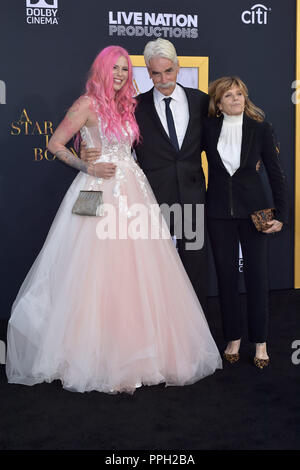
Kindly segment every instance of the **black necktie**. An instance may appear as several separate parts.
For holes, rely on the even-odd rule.
[[[179,146],[176,131],[173,117],[172,112],[170,108],[170,102],[172,98],[170,97],[168,98],[164,98],[165,103],[166,107],[165,109],[166,113],[167,125],[168,125],[169,135],[171,141],[176,150],[179,151]]]

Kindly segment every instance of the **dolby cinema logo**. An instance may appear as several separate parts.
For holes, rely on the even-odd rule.
[[[48,25],[58,25],[59,19],[57,15],[58,11],[58,0],[26,0],[26,20],[28,24],[33,25],[39,24],[43,25],[47,24]]]

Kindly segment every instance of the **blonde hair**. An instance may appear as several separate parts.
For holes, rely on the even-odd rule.
[[[144,57],[147,67],[149,67],[150,61],[153,58],[159,56],[171,60],[174,64],[178,64],[178,60],[176,50],[173,44],[169,41],[165,39],[159,38],[148,42],[145,47],[144,52]]]
[[[247,86],[245,84],[239,77],[234,76],[230,77],[222,77],[210,83],[208,92],[210,97],[208,116],[216,116],[218,117],[222,114],[218,114],[220,111],[218,105],[221,99],[225,92],[229,90],[232,86],[236,86],[240,89],[243,94],[245,98],[245,106],[244,111],[246,115],[255,120],[262,122],[265,117],[265,113],[259,108],[249,99]]]

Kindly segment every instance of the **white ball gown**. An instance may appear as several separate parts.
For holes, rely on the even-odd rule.
[[[125,392],[133,393],[137,387],[162,383],[175,386],[191,384],[221,368],[222,362],[201,307],[164,222],[155,216],[155,224],[165,236],[154,239],[133,237],[123,238],[117,232],[115,238],[103,236],[105,215],[98,217],[72,215],[72,207],[82,189],[103,190],[103,202],[112,206],[119,217],[117,228],[123,223],[133,221],[132,204],[142,204],[150,214],[150,207],[157,203],[147,179],[131,154],[130,132],[124,131],[124,140],[109,142],[103,133],[100,118],[98,128],[81,128],[81,134],[88,147],[99,146],[101,140],[102,154],[98,161],[114,162],[117,167],[115,177],[104,180],[79,172],[66,194],[55,217],[43,247],[26,277],[14,302],[8,327],[7,372],[8,382],[29,385],[60,379],[65,389],[81,392],[94,390],[109,393]]]

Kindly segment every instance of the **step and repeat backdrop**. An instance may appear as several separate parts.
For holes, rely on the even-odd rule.
[[[162,1],[75,0],[2,0],[0,7],[0,129],[1,169],[0,173],[1,203],[1,297],[0,316],[9,317],[12,303],[25,276],[41,248],[63,196],[76,175],[75,171],[58,161],[46,149],[48,140],[70,105],[83,91],[89,68],[94,58],[101,49],[111,44],[123,46],[130,52],[134,66],[135,86],[137,93],[149,89],[152,85],[147,76],[142,54],[147,42],[159,36],[174,42],[182,67],[178,82],[207,91],[208,82],[224,75],[238,75],[247,83],[252,101],[265,111],[266,117],[274,126],[280,146],[282,163],[288,179],[290,199],[290,223],[281,234],[270,238],[270,289],[286,289],[295,287],[294,263],[295,259],[295,107],[297,95],[296,68],[296,0],[266,0],[260,5],[251,0],[210,0]],[[209,253],[210,296],[218,294],[212,258]],[[243,261],[241,252],[239,266],[241,273],[241,291],[243,291]]]

